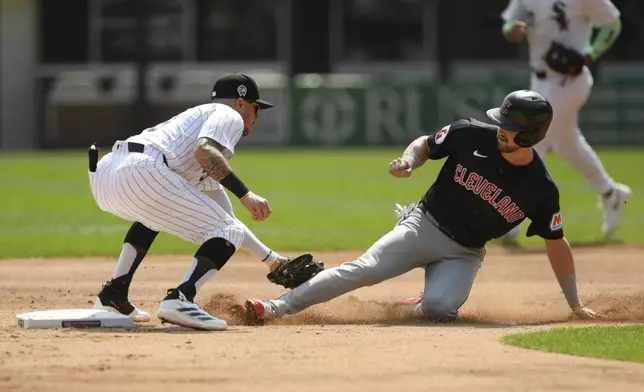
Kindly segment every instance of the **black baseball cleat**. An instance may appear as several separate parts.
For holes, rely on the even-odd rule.
[[[95,309],[104,310],[119,314],[126,315],[136,322],[147,322],[151,321],[151,316],[146,312],[138,308],[125,296],[121,294],[117,286],[113,285],[111,280],[103,285],[102,289],[97,295],[94,307]]]

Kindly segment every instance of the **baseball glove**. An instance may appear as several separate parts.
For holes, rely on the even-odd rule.
[[[397,225],[399,224],[407,218],[414,209],[415,209],[416,205],[415,203],[411,203],[410,205],[406,207],[396,203],[395,206],[394,212],[398,220],[396,224]]]
[[[302,284],[324,270],[324,266],[323,262],[315,260],[311,254],[304,254],[289,261],[281,264],[273,271],[267,275],[267,279],[274,284],[281,285],[288,289],[292,289]]]
[[[543,58],[551,69],[562,74],[575,76],[581,73],[586,62],[585,56],[577,51],[564,46],[557,42],[553,41],[549,49]]]

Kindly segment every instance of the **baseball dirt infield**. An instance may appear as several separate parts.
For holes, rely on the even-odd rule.
[[[221,273],[204,287],[197,299],[209,312],[228,320],[231,325],[226,332],[197,332],[164,325],[156,320],[133,329],[85,329],[25,330],[16,325],[15,314],[33,310],[91,307],[101,283],[109,277],[116,262],[110,259],[4,260],[0,264],[0,390],[103,391],[178,390],[273,391],[388,390],[511,391],[540,390],[633,391],[644,386],[644,365],[545,353],[502,345],[498,339],[507,334],[568,324],[568,308],[543,252],[512,254],[496,248],[490,250],[462,313],[461,321],[448,325],[426,325],[387,310],[383,303],[418,294],[422,290],[423,273],[420,269],[377,286],[365,288],[264,327],[244,327],[237,310],[247,297],[274,297],[283,291],[266,280],[266,268],[244,255],[236,255]],[[598,247],[575,250],[581,299],[610,318],[608,323],[644,322],[644,250],[640,248]],[[135,280],[129,297],[142,308],[154,314],[160,298],[181,278],[190,259],[186,256],[146,258]],[[355,258],[359,253],[313,253],[329,266]]]

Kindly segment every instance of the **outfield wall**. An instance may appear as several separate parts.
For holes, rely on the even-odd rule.
[[[241,144],[266,146],[363,145],[399,145],[407,143],[418,135],[429,133],[460,117],[486,118],[485,110],[498,105],[509,91],[526,87],[529,76],[525,67],[517,64],[488,64],[476,63],[455,65],[450,80],[440,82],[432,73],[366,74],[299,75],[291,79],[278,71],[250,72],[258,79],[263,97],[275,103],[277,108],[262,112],[252,137],[243,140]],[[48,148],[83,147],[92,142],[110,146],[114,140],[139,132],[131,128],[136,87],[133,70],[126,68],[98,69],[60,73],[47,91],[43,93],[42,146]],[[588,103],[581,113],[580,122],[584,135],[593,145],[644,145],[644,66],[608,64],[602,67]],[[221,73],[202,64],[199,69],[181,68],[152,69],[148,76],[147,87],[150,110],[147,121],[150,126],[162,121],[191,106],[207,102],[212,84]]]
[[[270,145],[381,145],[402,143],[418,133],[431,132],[453,118],[470,115],[479,116],[509,90],[528,86],[527,46],[512,45],[502,38],[500,13],[507,4],[504,0],[444,2],[436,0],[396,2],[385,0],[371,1],[323,0],[313,8],[301,7],[297,0],[251,0],[245,8],[230,0],[190,1],[173,0],[152,2],[141,14],[135,2],[96,0],[66,0],[67,8],[51,0],[0,0],[0,150],[19,149],[84,147],[89,140],[105,144],[140,131],[140,122],[152,125],[192,105],[206,101],[216,73],[242,70],[259,77],[263,89],[281,106],[264,114],[253,138],[244,139],[243,144]],[[605,56],[591,68],[601,76],[587,108],[582,113],[581,126],[592,144],[642,145],[643,115],[639,114],[644,87],[643,64],[618,65],[610,61],[644,60],[637,48],[642,47],[641,10],[643,2],[630,1],[616,4],[622,12],[623,33]],[[144,117],[135,107],[146,106],[136,100],[135,64],[149,64],[146,93],[151,106]],[[245,46],[221,37],[236,36],[242,21],[254,21],[260,39],[247,39]],[[451,34],[455,21],[464,22],[479,34]],[[334,72],[341,74],[321,78],[315,75],[284,77],[299,72]],[[518,59],[516,63],[486,63],[487,59]],[[474,12],[460,13],[465,3]],[[463,64],[465,58],[476,63]],[[148,50],[138,50],[140,43]]]

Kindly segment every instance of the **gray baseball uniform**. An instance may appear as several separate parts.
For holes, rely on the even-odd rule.
[[[563,238],[563,233],[558,191],[539,156],[535,154],[532,162],[523,166],[512,165],[502,155],[497,145],[497,127],[482,123],[472,119],[463,119],[445,127],[427,139],[429,158],[434,160],[448,157],[436,180],[416,207],[403,217],[393,229],[377,241],[366,253],[356,260],[324,271],[278,299],[263,302],[272,315],[281,316],[294,313],[361,287],[373,285],[420,267],[425,268],[425,287],[421,302],[413,312],[433,320],[453,319],[469,295],[472,285],[485,254],[485,244],[491,239],[500,237],[528,217],[531,221],[527,236],[537,235],[547,239]]]
[[[275,309],[280,316],[295,313],[313,305],[324,302],[361,287],[373,285],[421,267],[425,269],[425,289],[423,295],[423,300],[418,309],[419,313],[428,318],[441,319],[455,317],[458,310],[468,297],[475,277],[485,254],[484,248],[468,248],[461,245],[440,231],[434,218],[421,207],[416,207],[407,215],[392,230],[377,241],[358,259],[321,272],[306,283],[294,289],[276,300],[268,301]]]

